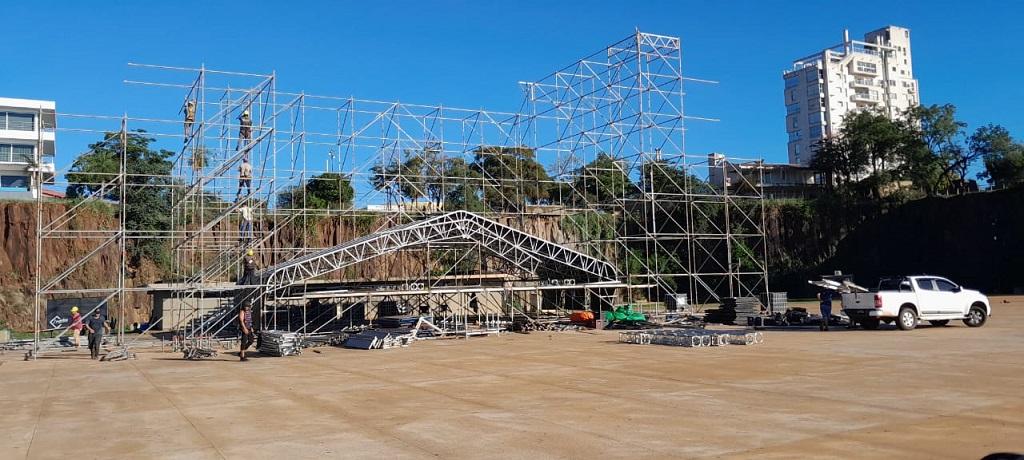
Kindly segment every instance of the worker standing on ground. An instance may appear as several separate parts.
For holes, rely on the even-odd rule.
[[[245,300],[240,307],[238,319],[241,336],[240,339],[240,351],[239,353],[240,361],[247,361],[245,354],[246,350],[255,342],[251,308],[251,301]]]
[[[255,284],[255,277],[256,263],[254,257],[254,252],[252,249],[248,249],[243,260],[243,272],[242,277],[240,277],[237,284],[240,285],[250,285]]]
[[[826,289],[819,293],[821,319],[820,331],[829,331],[829,321],[831,316],[833,295],[833,290]]]
[[[239,148],[246,147],[251,140],[252,134],[252,121],[250,115],[249,110],[245,109],[239,117]]]
[[[243,203],[238,209],[239,214],[242,216],[239,225],[239,229],[240,235],[239,240],[241,244],[246,245],[252,240],[253,220],[253,215],[252,210],[248,205]]]
[[[195,121],[196,109],[196,102],[191,99],[187,101],[185,108],[184,131],[184,138],[183,142],[187,143],[192,134],[193,125]]]
[[[85,322],[85,326],[89,333],[88,340],[89,347],[91,354],[91,359],[98,359],[104,333],[109,327],[106,322],[101,316],[100,307],[97,306],[93,313],[92,317]]]
[[[236,193],[236,201],[240,196],[244,187],[246,190],[246,196],[251,195],[252,191],[251,184],[253,169],[251,164],[247,158],[243,158],[238,170],[239,174],[239,180],[238,189]]]
[[[80,350],[80,335],[83,328],[83,322],[77,306],[73,306],[71,309],[71,317],[70,332],[73,338],[76,350]]]

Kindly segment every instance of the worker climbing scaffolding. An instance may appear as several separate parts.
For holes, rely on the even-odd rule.
[[[249,109],[245,109],[238,118],[239,122],[239,140],[237,149],[243,149],[248,150],[248,145],[251,141],[252,137],[252,122]]]
[[[183,142],[187,143],[192,136],[196,113],[196,102],[190,98],[187,102],[184,108],[184,137]]]

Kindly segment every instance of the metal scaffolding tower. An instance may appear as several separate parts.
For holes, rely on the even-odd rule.
[[[148,240],[169,249],[168,277],[178,285],[175,296],[199,316],[208,293],[236,281],[245,252],[252,248],[261,267],[273,267],[262,281],[268,286],[300,284],[326,277],[342,280],[355,277],[351,265],[370,258],[325,261],[357,245],[380,240],[396,229],[416,228],[417,243],[380,247],[369,271],[377,278],[392,276],[419,290],[437,287],[444,276],[497,273],[509,266],[487,262],[495,257],[520,266],[529,258],[560,253],[578,272],[621,283],[625,301],[686,292],[695,305],[768,292],[760,168],[738,169],[743,161],[711,161],[708,156],[686,153],[684,139],[688,119],[683,110],[684,82],[701,82],[683,76],[680,38],[637,32],[536,81],[520,83],[522,102],[518,112],[501,112],[318,95],[278,90],[278,75],[137,64],[129,67],[140,76],[125,83],[143,93],[140,112],[156,111],[152,116],[97,117],[58,113],[61,132],[106,136],[92,150],[115,144],[122,149],[118,169],[77,179],[89,192],[57,214],[41,196],[37,202],[36,309],[47,299],[84,292],[67,281],[95,255],[119,257],[120,273],[92,281],[104,304],[115,305],[123,322],[127,294],[145,292],[147,288],[126,282],[139,263],[128,259],[126,250]],[[170,227],[158,230],[126,228],[135,189],[158,186],[170,201]],[[133,138],[154,138],[158,146],[173,145],[173,171],[165,178],[131,171],[126,162]],[[60,273],[42,273],[42,258],[60,237],[96,240],[95,250],[74,256]],[[75,218],[99,204],[113,207],[118,220],[106,229],[75,226]],[[720,186],[706,181],[712,167],[741,183]],[[475,236],[450,244],[445,228]],[[245,185],[240,174],[243,159],[252,167],[251,184]],[[324,183],[338,190],[329,201],[317,192]],[[520,277],[538,276],[535,270],[514,270]],[[36,354],[46,348],[37,335]],[[525,244],[550,240],[555,246]],[[324,263],[310,269],[311,259]]]

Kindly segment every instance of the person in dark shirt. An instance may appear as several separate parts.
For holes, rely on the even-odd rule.
[[[237,282],[238,285],[248,285],[257,284],[255,274],[257,266],[254,256],[254,252],[252,249],[248,249],[242,262],[243,266],[243,271],[242,275]]]
[[[833,290],[826,289],[819,294],[821,318],[820,331],[829,331],[829,321],[831,316],[833,295]]]
[[[240,342],[240,361],[248,361],[245,355],[246,351],[254,342],[254,333],[250,301],[246,300],[242,304],[238,315],[239,329],[241,335]]]
[[[100,309],[97,307],[90,318],[85,321],[85,326],[88,331],[88,343],[91,354],[91,359],[98,359],[104,333],[109,328],[105,321],[101,316]]]

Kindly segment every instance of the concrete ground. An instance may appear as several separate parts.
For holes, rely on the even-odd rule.
[[[914,331],[769,331],[764,345],[698,349],[618,344],[616,332],[515,334],[466,340],[420,342],[407,349],[369,351],[323,348],[290,358],[256,358],[241,364],[233,354],[201,362],[182,361],[175,353],[140,352],[138,360],[109,363],[91,362],[84,351],[27,363],[10,353],[0,360],[0,458],[305,458],[321,456],[343,458],[616,458],[977,458],[995,451],[1024,452],[1024,298],[993,298],[996,314],[984,328],[970,329],[959,323],[944,328],[922,327]]]

